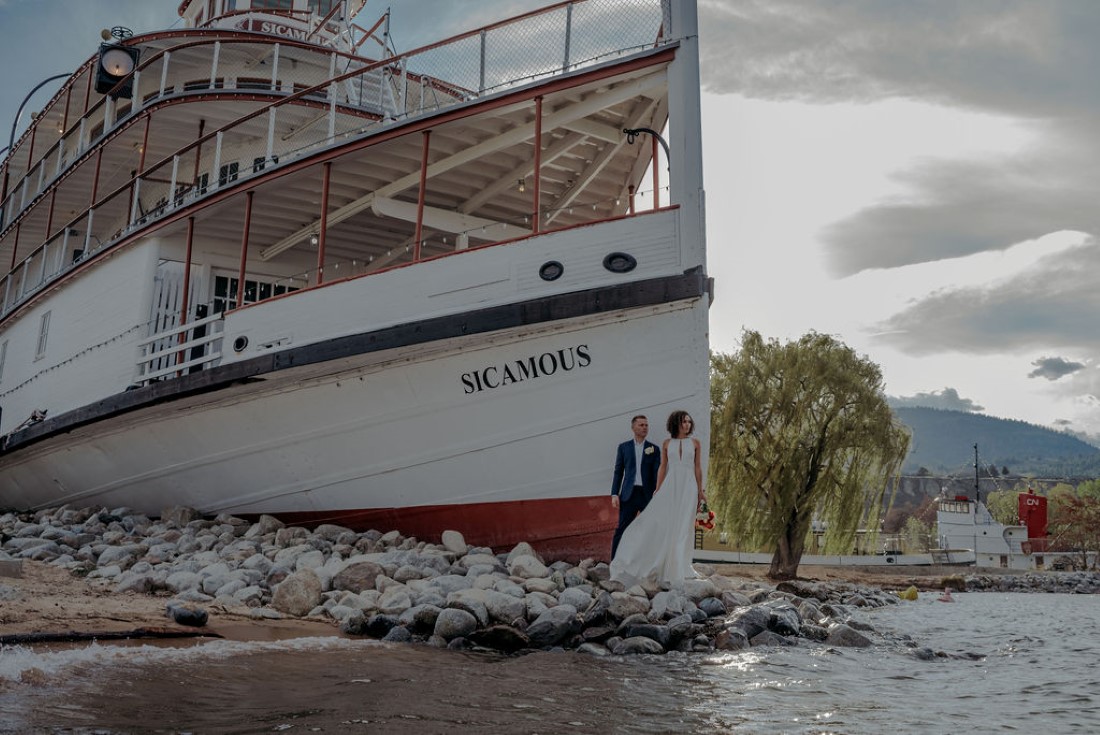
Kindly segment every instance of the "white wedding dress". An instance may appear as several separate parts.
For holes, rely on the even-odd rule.
[[[627,528],[623,534],[615,557],[610,566],[612,579],[620,581],[628,587],[648,579],[675,588],[682,588],[684,579],[697,577],[691,565],[694,521],[698,506],[698,487],[694,476],[695,458],[695,441],[689,437],[685,439],[670,439],[668,443],[668,465],[663,483],[646,508]]]

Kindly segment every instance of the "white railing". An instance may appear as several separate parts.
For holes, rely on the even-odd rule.
[[[141,359],[137,363],[137,378],[135,382],[139,385],[147,385],[152,382],[219,365],[221,360],[224,322],[221,314],[215,314],[153,335],[140,342]]]
[[[121,114],[107,96],[59,138],[51,150],[14,186],[1,206],[1,233],[66,173],[69,163],[93,148],[103,137],[137,121],[141,110],[159,100],[180,95],[267,91],[280,99],[192,142],[160,161],[152,162],[130,182],[106,194],[24,258],[0,283],[0,317],[6,314],[47,283],[67,271],[70,266],[135,231],[222,188],[321,149],[360,137],[395,123],[549,77],[629,55],[668,42],[669,0],[575,0],[495,24],[399,56],[372,63],[325,49],[255,41],[199,41],[152,56],[135,73],[133,98]],[[324,103],[325,125],[319,122],[288,138],[276,134],[281,116],[300,114],[300,101]],[[216,166],[192,180],[181,172],[193,172],[195,160],[207,160],[216,147]],[[261,43],[272,50],[265,65],[257,65],[256,45]],[[198,72],[193,60],[196,50],[212,59],[211,65]],[[42,267],[25,268],[25,261],[41,261]],[[191,63],[177,60],[191,55]]]

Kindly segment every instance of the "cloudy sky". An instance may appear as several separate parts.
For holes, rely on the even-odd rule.
[[[906,404],[958,408],[1086,433],[1100,442],[1100,288],[1094,284],[1100,271],[1100,214],[1096,182],[1100,180],[1100,43],[1100,1],[1073,0],[700,0],[709,263],[718,293],[712,312],[712,347],[734,352],[743,327],[780,339],[796,338],[810,329],[835,335],[882,366],[889,393]],[[125,25],[138,32],[175,24],[177,0],[0,0],[0,126],[7,134],[19,102],[40,78],[72,69],[93,51],[104,26]],[[394,43],[402,50],[545,3],[534,0],[368,0],[362,17],[372,21],[391,5]],[[46,86],[27,107],[42,106],[56,87]]]

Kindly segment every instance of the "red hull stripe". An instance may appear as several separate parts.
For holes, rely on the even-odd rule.
[[[469,545],[491,547],[496,552],[508,551],[518,542],[527,541],[548,560],[579,561],[586,558],[608,561],[611,541],[617,522],[617,514],[611,505],[610,496],[588,496],[584,497],[449,505],[275,513],[278,518],[287,524],[313,527],[325,523],[341,525],[358,532],[374,529],[382,531],[397,530],[406,536],[414,536],[419,540],[438,543],[444,530],[460,531]]]

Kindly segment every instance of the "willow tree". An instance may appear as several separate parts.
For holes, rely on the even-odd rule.
[[[775,550],[768,576],[774,579],[794,579],[814,517],[828,524],[825,539],[827,552],[851,549],[858,528],[868,525],[876,529],[887,487],[896,485],[897,474],[909,448],[909,433],[895,418],[885,399],[880,368],[830,336],[812,333],[783,345],[746,329],[739,354],[714,353],[711,359],[711,441],[707,494],[722,525],[743,544]]]

